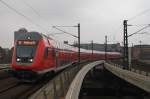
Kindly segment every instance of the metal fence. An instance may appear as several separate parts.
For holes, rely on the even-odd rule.
[[[150,72],[148,72],[136,69],[132,68],[131,68],[128,70],[142,75],[150,77]],[[118,64],[113,63],[109,61],[110,62],[106,62],[110,64],[111,64],[116,67],[123,68],[123,66]]]
[[[68,70],[66,70],[57,76],[47,84],[44,86],[39,90],[31,96],[30,95],[29,99],[59,99],[60,97],[64,97],[67,92],[68,89],[70,84],[77,73],[82,67],[83,66],[76,66]]]

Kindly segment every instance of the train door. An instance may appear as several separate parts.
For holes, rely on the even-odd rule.
[[[51,66],[55,66],[55,60],[56,62],[55,58],[55,55],[56,53],[54,48],[48,48],[48,57],[49,65]]]
[[[59,67],[59,49],[57,47],[56,52],[55,56],[56,54],[56,67]]]
[[[48,56],[48,47],[45,47],[44,52],[44,59],[43,57],[44,61],[44,67],[47,68],[48,66],[48,58],[47,60]]]

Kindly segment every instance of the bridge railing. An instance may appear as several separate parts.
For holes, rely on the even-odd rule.
[[[64,96],[66,93],[68,89],[70,84],[77,73],[82,67],[83,66],[76,66],[68,70],[66,70],[57,76],[47,84],[31,96],[30,95],[29,99],[57,99],[61,97],[65,97]]]
[[[80,77],[80,78],[85,76],[82,75],[85,75],[84,73],[87,72],[96,65],[98,64],[102,64],[104,62],[102,61],[97,61],[93,63],[93,66],[92,63],[87,65],[83,64],[85,65],[76,66],[62,72],[57,76],[50,81],[50,82],[45,85],[32,95],[27,99],[60,99],[60,98],[64,99],[67,93],[68,95],[68,92],[67,91],[71,89],[72,90],[72,87],[70,87],[72,84],[72,80],[73,82],[75,77],[76,78],[75,76],[77,76],[78,72],[83,69],[81,69],[82,67],[86,68],[84,67],[88,68],[82,71],[83,73],[79,74],[83,76]],[[77,91],[76,89],[80,89],[79,86],[80,85],[81,85],[83,78],[82,80],[78,80],[80,81],[75,84],[77,84],[74,89]],[[71,98],[66,98],[69,99],[73,99]],[[72,92],[72,91],[68,91],[71,92]],[[73,95],[75,95],[74,93]],[[79,94],[79,91],[78,92]]]
[[[96,61],[94,62],[93,62],[89,64],[88,64],[81,69],[76,76],[71,84],[67,93],[65,99],[78,99],[82,85],[84,79],[87,73],[93,69],[93,68],[102,65],[100,66],[104,66],[101,64],[104,64],[104,61]]]
[[[148,72],[141,70],[133,68],[131,68],[128,70],[142,75],[150,77],[150,72]],[[116,67],[121,68],[123,68],[123,66],[118,64],[116,64],[110,61],[107,61],[107,63],[111,64]]]

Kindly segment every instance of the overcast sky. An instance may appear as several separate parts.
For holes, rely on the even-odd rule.
[[[13,11],[0,2],[0,46],[5,47],[9,47],[9,48],[13,46],[14,31],[18,30],[20,28],[24,27],[30,31],[36,31],[41,32],[45,34],[54,33],[60,33],[62,32],[55,30],[57,29],[52,28],[53,25],[62,25],[73,26],[78,24],[76,23],[81,23],[81,42],[86,43],[90,42],[92,40],[97,43],[104,43],[104,39],[105,35],[108,35],[108,39],[109,43],[111,43],[122,42],[123,36],[123,26],[122,24],[124,19],[129,19],[142,12],[146,10],[150,9],[150,0],[2,0],[4,1],[9,5],[26,16],[27,17],[33,21],[31,22],[30,22],[23,17],[17,14]],[[133,19],[128,21],[128,24],[135,24],[139,26],[135,26],[129,27],[128,32],[130,34],[142,28],[144,25],[138,25],[140,24],[150,24],[150,10],[145,13]],[[129,43],[138,44],[141,39],[143,45],[144,44],[150,44],[150,34],[140,34],[142,35],[135,35],[133,36],[129,39]],[[55,35],[54,38],[60,40],[60,41],[69,40],[70,43],[74,42],[76,39],[68,35],[62,34],[60,35]],[[77,28],[60,28],[75,35],[77,35]],[[150,28],[148,28],[142,31],[143,32],[148,32],[150,33]]]

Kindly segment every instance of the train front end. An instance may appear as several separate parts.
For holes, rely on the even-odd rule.
[[[12,61],[12,69],[11,74],[14,74],[12,75],[19,79],[25,79],[32,80],[37,78],[38,76],[36,71],[40,71],[42,64],[42,57],[43,53],[41,52],[44,52],[44,43],[42,37],[39,33],[35,32],[27,32],[29,33],[24,33],[19,35],[15,41],[14,48],[13,56]]]

